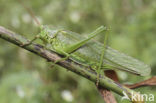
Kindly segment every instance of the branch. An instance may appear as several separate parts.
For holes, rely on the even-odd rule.
[[[31,52],[32,52],[37,55],[42,57],[43,58],[48,59],[46,60],[51,61],[53,62],[61,58],[58,54],[50,50],[44,49],[41,45],[33,43],[30,45],[23,47],[19,46],[26,43],[29,41],[29,40],[20,35],[13,32],[1,26],[0,27],[0,38],[4,39],[9,42],[14,44]],[[96,72],[90,69],[76,63],[69,59],[68,60],[62,61],[56,64],[63,67],[77,74],[86,78],[95,83],[96,82],[97,74]],[[111,91],[115,92],[120,95],[123,95],[123,90],[131,99],[131,94],[132,92],[135,93],[134,91],[116,82],[109,78],[104,76],[100,76],[99,81],[99,85],[103,87],[108,89],[109,90],[113,90]],[[135,103],[137,103],[136,101]]]

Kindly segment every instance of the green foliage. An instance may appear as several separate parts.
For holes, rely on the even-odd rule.
[[[39,0],[27,1],[23,1],[25,5],[32,9],[34,13],[43,25],[44,24],[49,25],[53,27],[62,27],[68,30],[80,33],[84,33],[84,35],[92,31],[99,26],[104,25],[112,28],[109,37],[109,44],[111,47],[130,55],[148,64],[152,67],[152,74],[151,76],[156,74],[156,70],[154,69],[156,66],[156,42],[155,38],[156,28],[156,0],[120,0],[116,1],[112,0],[98,0],[94,1],[86,0]],[[66,103],[70,102],[62,97],[62,92],[65,90],[70,91],[73,97],[73,103],[87,103],[99,103],[103,102],[102,98],[99,95],[94,84],[87,80],[63,69],[57,66],[51,69],[50,68],[50,63],[48,63],[44,60],[24,50],[4,41],[0,39],[0,102],[11,103],[39,103],[47,102],[59,103],[61,102]],[[27,11],[25,9],[17,0],[0,0],[0,25],[4,26],[31,39],[39,32],[38,28]],[[124,83],[128,81],[129,83],[133,83],[149,78],[147,77],[140,77],[125,73],[119,71],[120,81]],[[155,94],[156,99],[156,88],[152,87],[136,89],[142,93],[151,93]],[[17,92],[17,88],[22,88],[22,89],[26,96],[23,98],[20,97]],[[96,40],[103,42],[103,37],[96,37]],[[121,97],[117,96],[118,101],[121,101]],[[40,43],[42,41],[36,41]]]

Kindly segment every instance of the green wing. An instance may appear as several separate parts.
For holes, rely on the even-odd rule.
[[[140,61],[132,57],[118,51],[107,46],[107,48],[105,52],[104,61],[103,59],[103,64],[110,65],[111,69],[117,69],[129,72],[135,74],[143,76],[149,75],[151,71],[151,68],[147,65]],[[92,40],[91,40],[88,42],[83,46],[78,49],[74,52],[72,53],[74,54],[80,58],[82,58],[84,64],[85,63],[91,63],[89,62],[99,63],[100,61],[101,52],[104,45],[96,41]],[[64,32],[59,34],[57,37],[57,38],[64,46],[67,45],[67,46],[84,39],[85,37],[73,32],[69,31],[64,31]],[[82,61],[77,61],[80,62]]]

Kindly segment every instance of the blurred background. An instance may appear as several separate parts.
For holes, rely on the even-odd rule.
[[[118,71],[118,75],[121,83],[135,83],[149,78],[153,75],[156,75],[156,6],[156,0],[26,0],[22,2],[29,8],[30,8],[35,15],[39,20],[41,24],[64,28],[84,35],[95,30],[98,26],[104,25],[111,28],[109,39],[109,46],[136,58],[142,61],[151,66],[152,70],[152,75],[145,77],[141,77],[132,75],[125,72]],[[96,88],[94,84],[88,80],[73,73],[63,68],[57,66],[51,69],[49,65],[52,65],[45,60],[31,53],[12,44],[0,39],[0,103],[104,103]],[[35,35],[39,33],[39,28],[34,22],[30,15],[21,4],[18,0],[0,0],[0,25],[5,27],[18,33],[30,39],[32,39]],[[155,95],[156,100],[156,87],[143,87],[135,90],[142,93],[151,94]],[[130,103],[125,100],[121,102],[121,97],[115,94],[117,100],[121,103]],[[102,42],[103,38],[99,36],[95,38],[97,41]],[[149,103],[155,103],[153,102],[146,102]]]

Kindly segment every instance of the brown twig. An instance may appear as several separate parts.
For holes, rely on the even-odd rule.
[[[156,76],[153,76],[153,77],[143,81],[133,84],[125,84],[126,87],[133,89],[146,86],[156,86]]]

